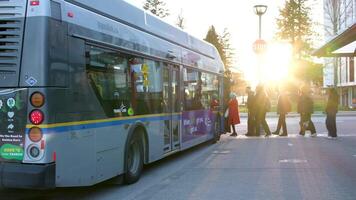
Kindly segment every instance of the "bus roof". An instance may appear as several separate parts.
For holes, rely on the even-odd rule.
[[[224,71],[224,67],[221,61],[221,59],[217,50],[214,46],[207,42],[199,39],[178,28],[167,23],[145,11],[132,5],[125,1],[121,0],[105,0],[105,4],[101,1],[85,0],[66,0],[72,3],[78,4],[82,7],[94,10],[105,16],[113,17],[123,23],[130,26],[144,31],[150,34],[170,42],[188,49],[211,58],[217,61],[221,65],[216,67],[220,69],[219,71]]]

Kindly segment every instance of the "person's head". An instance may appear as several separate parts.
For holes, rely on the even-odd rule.
[[[310,91],[309,87],[305,85],[301,87],[300,90],[300,94],[303,95],[308,95]]]
[[[237,97],[237,95],[235,93],[231,92],[229,96],[230,96],[230,99],[233,99]]]
[[[281,85],[278,89],[279,94],[282,95],[287,95],[288,93],[286,87],[282,86]]]
[[[329,98],[330,97],[334,97],[338,96],[337,90],[335,88],[332,88],[328,89]]]
[[[247,89],[245,90],[247,94],[251,92],[252,92],[251,87],[249,86],[245,88]]]
[[[256,88],[256,93],[258,93],[259,94],[264,92],[264,86],[260,84],[260,86],[259,84]]]

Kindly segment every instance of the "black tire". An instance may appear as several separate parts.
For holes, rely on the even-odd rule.
[[[139,132],[135,132],[129,140],[127,144],[125,158],[125,169],[126,171],[124,177],[124,182],[127,184],[132,184],[138,181],[141,175],[143,169],[144,161],[143,143],[142,142],[143,135],[142,133],[138,131]]]

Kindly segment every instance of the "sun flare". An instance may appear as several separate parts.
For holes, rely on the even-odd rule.
[[[289,73],[290,67],[292,63],[292,46],[286,43],[273,43],[271,44],[270,44],[261,64],[261,78],[263,82],[269,82],[278,83],[282,81],[287,80],[289,77]]]

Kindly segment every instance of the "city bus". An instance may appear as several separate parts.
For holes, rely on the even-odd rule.
[[[141,10],[121,0],[7,0],[0,3],[0,187],[13,188],[46,188],[90,186],[120,176],[128,185],[139,180],[144,165],[205,142],[217,140],[222,129],[223,98],[223,80],[224,66],[215,47],[184,32]]]

